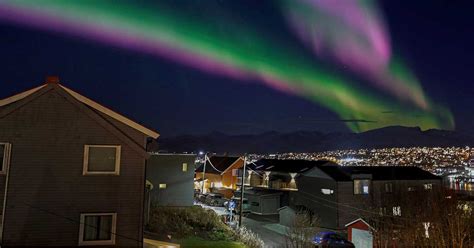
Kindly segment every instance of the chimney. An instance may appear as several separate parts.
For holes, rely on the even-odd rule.
[[[46,84],[59,84],[60,82],[59,77],[57,76],[47,76],[46,79]]]

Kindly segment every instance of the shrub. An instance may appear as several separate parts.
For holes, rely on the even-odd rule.
[[[264,242],[260,239],[258,235],[249,230],[244,227],[243,227],[236,229],[236,239],[244,244],[249,248],[263,248],[264,246]]]
[[[155,207],[157,206],[151,208],[150,221],[146,228],[149,231],[163,236],[163,238],[170,236],[178,239],[193,236],[199,236],[202,238],[212,240],[233,240],[234,236],[233,231],[221,221],[220,217],[213,211],[209,209],[204,209],[200,206],[184,207]]]

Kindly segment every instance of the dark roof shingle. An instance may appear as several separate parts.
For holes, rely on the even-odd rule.
[[[441,178],[433,174],[418,167],[410,166],[345,166],[327,165],[317,166],[321,170],[336,181],[351,181],[353,175],[368,174],[372,175],[372,180],[438,180]]]
[[[270,171],[274,172],[297,173],[303,173],[317,166],[326,164],[331,162],[323,160],[312,161],[308,160],[290,160],[268,159],[261,159],[257,161],[248,165],[250,169],[257,171]]]

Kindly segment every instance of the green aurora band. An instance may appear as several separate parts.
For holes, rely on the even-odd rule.
[[[362,87],[356,84],[343,75],[337,75],[317,64],[314,59],[295,47],[286,45],[265,31],[253,26],[237,25],[234,19],[221,14],[217,17],[197,12],[191,15],[160,2],[148,7],[140,6],[129,1],[73,0],[42,0],[38,1],[18,0],[0,1],[0,20],[63,33],[159,56],[211,73],[246,80],[258,80],[275,89],[305,97],[335,112],[354,133],[392,125],[418,126],[422,129],[454,129],[454,120],[449,110],[426,99],[427,107],[421,108],[412,104],[403,103],[370,87]],[[401,65],[397,65],[393,73],[399,73],[401,78],[412,77]],[[415,83],[410,86],[416,93],[420,90],[419,85]],[[225,29],[221,28],[224,22]]]

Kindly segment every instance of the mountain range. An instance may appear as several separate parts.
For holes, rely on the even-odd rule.
[[[158,141],[158,146],[160,151],[174,152],[188,152],[209,151],[219,153],[235,154],[250,153],[259,153],[263,154],[289,152],[313,152],[344,149],[378,148],[397,147],[409,147],[420,146],[433,147],[438,146],[442,147],[455,146],[470,146],[474,145],[474,137],[455,131],[438,130],[434,129],[423,131],[416,127],[391,126],[359,133],[345,133],[341,132],[329,133],[323,133],[315,131],[300,131],[288,133],[280,133],[275,131],[258,134],[240,135],[229,135],[219,132],[215,132],[204,135],[185,135],[160,139]]]

